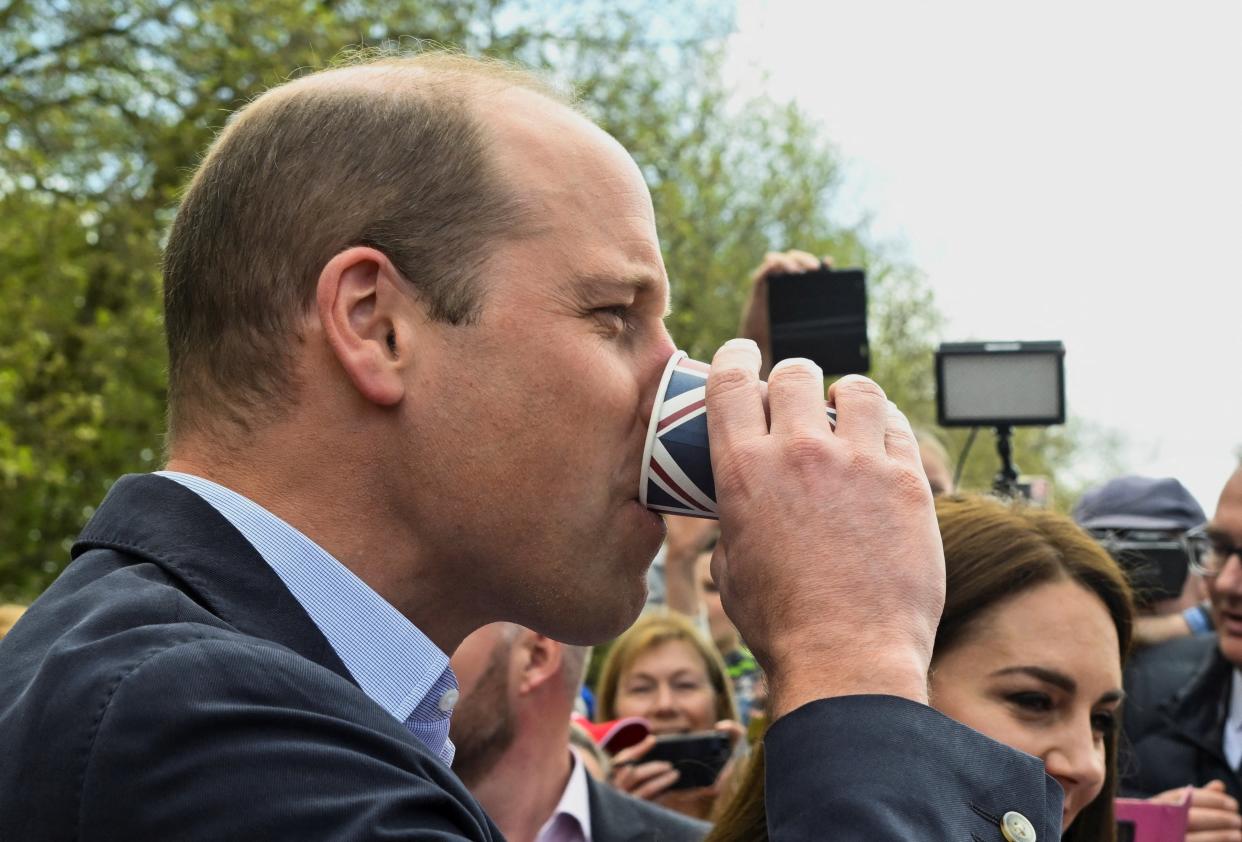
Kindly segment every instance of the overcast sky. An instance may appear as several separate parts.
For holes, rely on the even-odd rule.
[[[875,236],[898,244],[907,259],[923,270],[949,323],[942,340],[1061,339],[1066,345],[1069,414],[1125,434],[1129,472],[1179,477],[1210,514],[1242,440],[1242,44],[1242,1],[1135,2],[1046,0],[1042,3],[890,0],[740,0],[731,72],[743,90],[763,85],[771,96],[794,99],[818,120],[846,163],[843,216],[869,211]]]

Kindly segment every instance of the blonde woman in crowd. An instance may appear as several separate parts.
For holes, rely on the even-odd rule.
[[[653,612],[643,616],[613,644],[604,663],[597,688],[598,718],[601,722],[633,715],[650,721],[653,737],[614,756],[611,780],[619,789],[697,818],[707,818],[731,777],[732,763],[726,766],[712,786],[692,789],[672,789],[679,775],[667,762],[641,760],[654,744],[654,737],[716,730],[728,735],[736,747],[744,743],[729,678],[718,651],[688,618],[673,612]]]

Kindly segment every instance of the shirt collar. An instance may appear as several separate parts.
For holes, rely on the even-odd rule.
[[[456,700],[457,684],[446,655],[411,622],[347,568],[314,541],[255,502],[217,483],[189,474],[161,470],[160,474],[194,491],[217,510],[254,546],[319,628],[365,694],[403,724],[443,720],[442,727],[409,727],[412,732],[447,763],[452,760],[453,746],[447,737],[448,717]]]
[[[536,837],[537,842],[542,842],[552,838],[551,831],[561,816],[576,822],[584,842],[591,842],[591,824],[587,775],[585,767],[575,750],[571,747],[572,768],[567,784],[557,805],[552,814],[541,828]]]

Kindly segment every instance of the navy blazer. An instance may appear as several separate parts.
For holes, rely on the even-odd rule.
[[[709,824],[682,815],[651,802],[632,797],[617,790],[608,784],[599,782],[587,774],[588,800],[592,842],[700,842],[711,828]]]
[[[501,835],[457,778],[398,722],[364,694],[296,600],[240,533],[195,493],[164,477],[126,476],[115,484],[73,547],[73,562],[0,644],[0,840],[495,840]],[[1058,838],[1060,791],[1037,760],[996,744],[920,705],[888,697],[848,697],[812,703],[774,723],[767,738],[769,820],[773,839],[997,840],[1000,815],[1019,810],[1033,822],[1042,841]]]

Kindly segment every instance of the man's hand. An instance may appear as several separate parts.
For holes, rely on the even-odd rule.
[[[1226,793],[1224,783],[1218,780],[1208,783],[1205,787],[1190,788],[1190,811],[1186,842],[1242,842],[1242,818],[1237,801]],[[1181,804],[1188,788],[1183,787],[1165,792],[1148,799],[1155,803]]]
[[[810,361],[781,361],[768,382],[768,420],[762,397],[759,350],[747,340],[733,340],[716,353],[707,385],[708,422],[724,549],[713,557],[713,575],[720,588],[724,607],[768,674],[773,719],[817,698],[866,693],[891,694],[927,703],[926,673],[944,600],[945,578],[943,554],[931,496],[910,424],[873,381],[854,375],[835,382],[828,396],[839,412],[835,432],[825,417],[822,372]]]
[[[770,252],[766,254],[762,263],[752,272],[749,296],[742,313],[739,328],[739,336],[755,341],[762,354],[761,376],[765,377],[773,364],[770,331],[770,317],[768,293],[768,278],[774,274],[791,274],[815,270],[823,266],[832,267],[832,257],[825,256],[822,260],[805,251],[791,250],[784,252]]]

